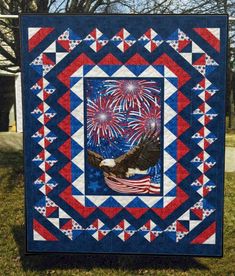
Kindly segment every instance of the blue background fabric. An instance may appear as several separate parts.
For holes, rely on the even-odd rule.
[[[222,256],[222,227],[223,205],[224,160],[225,109],[227,29],[227,15],[192,15],[188,16],[146,15],[131,16],[126,15],[21,15],[21,36],[24,127],[24,138],[27,252],[117,253]],[[162,103],[162,113],[165,117],[164,108],[169,106],[177,113],[167,124],[162,123],[161,139],[164,144],[166,129],[177,138],[167,147],[162,147],[162,159],[167,153],[178,162],[168,170],[160,173],[178,185],[164,196],[168,198],[185,196],[181,203],[162,213],[158,210],[167,206],[164,198],[153,205],[138,197],[128,201],[129,195],[123,195],[123,205],[113,197],[116,193],[104,192],[109,198],[99,206],[93,202],[91,196],[102,196],[102,191],[89,191],[89,180],[86,184],[84,205],[90,213],[82,213],[66,201],[62,195],[71,188],[71,196],[75,198],[83,194],[72,184],[83,172],[72,162],[69,175],[60,173],[69,164],[70,159],[83,150],[72,138],[70,146],[70,158],[59,149],[83,124],[58,102],[70,90],[70,111],[81,104],[73,94],[72,83],[68,89],[58,76],[83,52],[95,65],[89,65],[84,61],[84,79],[86,83],[85,72],[98,64],[102,70],[107,70],[110,79],[115,79],[110,72],[117,70],[111,62],[108,69],[98,63],[110,53],[123,65],[137,53],[150,65],[166,53],[181,68],[190,75],[190,79]],[[69,41],[82,40],[77,46],[69,50],[66,56],[57,63],[56,53],[66,53],[65,49],[59,45],[50,54],[46,49],[69,27]],[[194,30],[200,28],[213,32],[216,27],[219,31],[220,52],[216,49]],[[135,40],[135,43],[123,52],[117,47],[118,43],[111,40],[123,27],[130,33],[124,40]],[[139,39],[150,27],[156,32],[155,41],[162,41],[160,45],[150,52],[145,46],[145,41]],[[97,40],[108,40],[108,43],[95,52],[91,47],[91,43],[85,39],[96,28],[104,34]],[[41,136],[34,135],[45,125],[49,130],[48,137],[55,138],[46,149],[49,154],[48,158],[40,154],[44,149],[40,144],[41,139],[47,139],[45,133]],[[30,27],[35,37],[41,29],[43,38],[46,28],[55,28],[29,51],[29,31]],[[191,42],[182,51],[174,49],[171,42],[180,40],[178,29],[188,36]],[[34,86],[42,77],[48,83],[44,90],[56,89],[48,98],[41,99],[38,95],[40,88]],[[33,62],[43,52],[50,62],[54,63],[50,71],[43,73],[43,65]],[[38,109],[42,103],[48,106],[47,114],[54,114],[44,125],[38,118],[41,114]],[[209,61],[203,73],[197,66],[197,61],[205,52],[217,65]],[[197,85],[205,80],[211,82],[204,90],[209,90],[212,96],[204,101],[198,96],[204,91]],[[128,67],[137,78],[145,69],[138,58],[136,64]],[[59,126],[66,116],[70,116],[71,134],[66,133]],[[181,159],[177,158],[179,151],[178,139],[190,150]],[[179,112],[180,100],[178,91],[190,102]],[[179,128],[179,115],[189,126],[181,135]],[[201,139],[210,141],[209,146],[202,151],[200,144]],[[167,93],[162,80],[158,80],[163,95]],[[50,180],[37,181],[45,173],[50,176]],[[188,175],[179,180],[183,171],[179,166],[188,170]],[[155,64],[157,70],[166,75],[166,69]],[[203,125],[200,120],[202,115],[210,119]],[[203,185],[195,184],[201,175],[204,179]],[[174,86],[180,86],[175,79],[167,79]],[[50,168],[42,170],[39,165],[48,163]],[[198,45],[202,51],[194,51],[192,43]],[[191,64],[183,53],[191,54],[192,59]],[[204,113],[195,111],[204,104]],[[111,208],[110,212],[117,215],[108,215],[104,208]],[[52,189],[48,193],[42,192],[45,187]],[[203,136],[197,135],[202,127],[204,131]],[[92,77],[92,81],[99,83],[100,79]],[[162,178],[161,188],[164,192],[164,182]],[[205,127],[210,131],[206,135]],[[154,80],[156,76],[148,76]],[[164,212],[169,212],[165,217]],[[66,215],[61,215],[64,211]]]

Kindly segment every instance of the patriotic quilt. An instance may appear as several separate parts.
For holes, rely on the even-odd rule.
[[[21,15],[22,81],[23,89],[25,180],[27,252],[109,253],[177,255],[222,256],[222,227],[223,203],[225,111],[227,15],[204,16],[200,15],[178,16],[146,15]]]

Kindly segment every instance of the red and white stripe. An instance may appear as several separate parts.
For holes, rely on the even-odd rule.
[[[108,176],[110,177],[105,177],[105,181],[108,186],[108,187],[117,192],[122,193],[142,194],[159,194],[160,192],[160,185],[155,183],[151,183],[150,180],[150,176],[147,176],[141,179],[135,180],[131,180],[118,178],[111,176],[113,177]]]

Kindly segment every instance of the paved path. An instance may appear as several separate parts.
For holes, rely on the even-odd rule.
[[[228,172],[235,172],[235,147],[226,147],[225,154],[225,171]]]
[[[5,151],[13,151],[22,150],[23,146],[22,139],[23,136],[22,133],[6,132],[0,132],[0,150]]]
[[[22,149],[22,137],[23,137],[22,133],[4,132],[0,132],[0,150],[9,151],[14,151]],[[225,154],[225,171],[228,172],[235,172],[235,147],[226,147]]]

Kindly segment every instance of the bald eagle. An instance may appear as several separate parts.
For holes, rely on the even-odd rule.
[[[103,170],[105,176],[109,177],[127,178],[135,174],[146,174],[149,168],[155,166],[160,158],[160,144],[159,133],[153,133],[148,133],[143,136],[139,144],[127,152],[118,157],[114,159],[105,159],[99,154],[90,150],[87,151],[87,159],[90,165]]]

